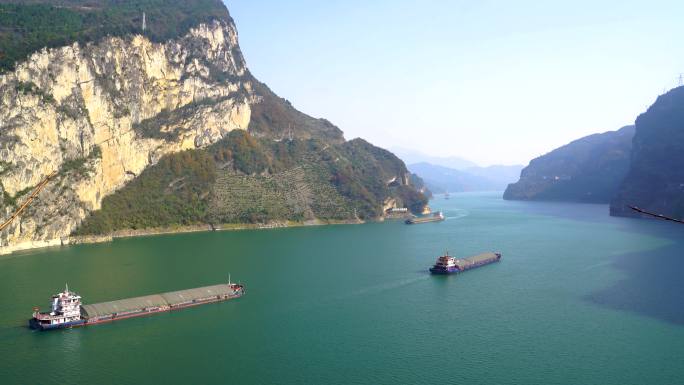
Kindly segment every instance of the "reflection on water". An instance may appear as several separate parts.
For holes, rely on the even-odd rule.
[[[624,311],[658,319],[670,323],[684,326],[684,279],[681,278],[684,273],[684,225],[651,219],[612,218],[607,215],[600,215],[606,207],[605,205],[580,205],[568,203],[522,202],[514,202],[524,210],[541,215],[559,217],[578,221],[606,223],[616,225],[619,230],[633,236],[649,236],[660,240],[665,246],[641,250],[624,252],[625,249],[630,250],[634,246],[624,244],[625,240],[621,239],[610,248],[618,253],[613,258],[586,266],[585,270],[600,268],[607,265],[623,274],[623,278],[607,287],[585,295],[584,299],[594,304],[620,311]]]
[[[587,301],[618,310],[632,312],[684,326],[684,281],[682,277],[684,273],[684,263],[683,242],[678,242],[672,245],[654,250],[624,254],[616,257],[613,266],[627,275],[625,278],[607,288],[586,296]],[[684,225],[682,230],[684,234]]]

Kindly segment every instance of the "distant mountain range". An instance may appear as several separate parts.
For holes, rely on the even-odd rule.
[[[430,164],[457,170],[465,170],[465,169],[478,167],[478,165],[470,161],[456,156],[444,157],[432,156],[415,150],[399,147],[393,147],[389,149],[407,164],[429,163]]]
[[[482,167],[472,166],[461,170],[423,162],[408,165],[410,171],[420,176],[424,181],[428,189],[434,193],[480,191],[501,191],[505,189],[508,184],[516,180],[520,174],[522,166],[498,166]]]
[[[541,200],[607,203],[615,196],[621,183],[629,169],[630,154],[635,127],[628,126],[616,131],[591,135],[572,142],[534,160],[522,171],[520,180],[507,188],[503,198],[510,200]]]
[[[631,208],[636,207],[647,212],[677,219],[684,219],[684,87],[678,87],[660,96],[650,108],[636,119],[635,126],[628,126],[614,132],[592,135],[573,142],[534,160],[522,172],[520,180],[507,188],[503,198],[518,200],[549,200],[610,203],[610,214],[614,216],[627,216],[638,217],[644,215]]]

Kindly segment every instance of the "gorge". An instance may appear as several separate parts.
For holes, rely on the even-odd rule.
[[[661,216],[676,220],[684,219],[684,165],[682,155],[684,151],[684,87],[680,86],[665,92],[642,114],[637,118],[634,126],[628,126],[614,132],[592,135],[578,140],[531,161],[529,166],[523,170],[519,181],[508,186],[503,199],[514,200],[547,200],[596,203],[610,203],[610,215],[640,218],[651,218]]]

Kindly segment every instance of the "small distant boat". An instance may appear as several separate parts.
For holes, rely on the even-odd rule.
[[[449,200],[450,198],[450,196],[448,192],[447,191],[444,195],[444,199]]]
[[[436,212],[431,215],[419,217],[415,217],[407,220],[404,222],[407,224],[418,224],[443,221],[446,219],[445,218],[442,212]]]
[[[496,262],[499,262],[501,258],[501,254],[492,252],[480,254],[475,256],[461,259],[451,257],[447,252],[444,256],[440,256],[435,263],[429,270],[432,274],[441,275],[445,275],[454,274],[486,265]]]

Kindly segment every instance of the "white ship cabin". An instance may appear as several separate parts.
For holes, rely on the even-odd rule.
[[[51,310],[49,313],[40,313],[37,309],[34,313],[34,318],[42,325],[57,325],[75,321],[81,320],[81,296],[68,290],[68,284],[64,291],[52,297]]]
[[[447,268],[452,267],[456,267],[456,260],[455,258],[448,255],[448,252],[446,255],[442,256],[437,259],[436,266],[441,266]]]

